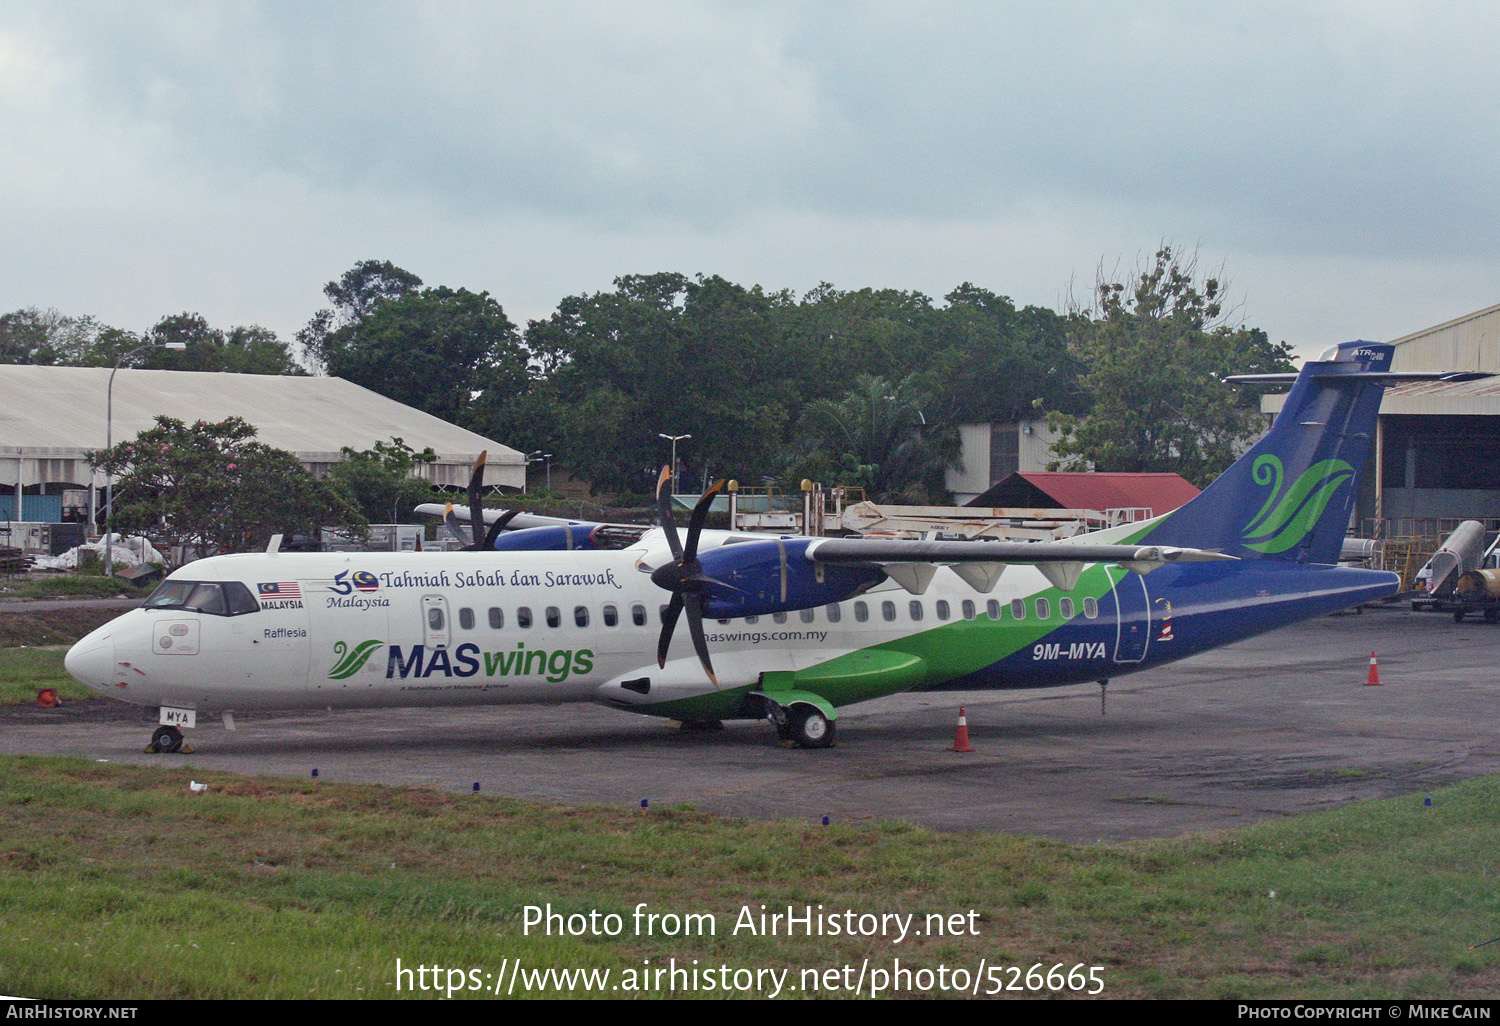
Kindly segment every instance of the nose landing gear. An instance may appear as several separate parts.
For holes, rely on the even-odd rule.
[[[181,731],[173,726],[160,726],[153,733],[150,741],[145,751],[149,754],[188,754],[192,751],[191,747],[185,744],[184,737]]]

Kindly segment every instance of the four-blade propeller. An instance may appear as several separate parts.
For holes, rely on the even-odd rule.
[[[718,682],[712,666],[703,627],[704,585],[721,583],[705,575],[697,554],[700,535],[715,497],[725,484],[718,481],[702,495],[691,513],[685,545],[680,541],[672,512],[671,469],[663,468],[656,491],[658,516],[674,560],[654,570],[651,575],[652,582],[671,592],[672,597],[663,617],[663,623],[658,645],[658,666],[664,668],[677,618],[686,609],[689,629],[695,651],[706,673],[717,689]]]
[[[470,542],[464,547],[464,551],[485,551],[493,548],[495,541],[508,524],[520,511],[520,507],[505,512],[481,535],[481,530],[484,524],[482,494],[484,472],[487,459],[487,450],[481,452],[473,467],[467,489],[470,516],[469,527]],[[458,526],[459,522],[453,511],[453,505],[449,503],[445,512],[445,523],[452,534],[461,541],[463,536]]]

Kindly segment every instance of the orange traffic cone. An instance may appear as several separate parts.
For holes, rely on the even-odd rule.
[[[38,694],[36,702],[37,706],[48,708],[60,706],[62,703],[55,689],[50,687],[41,689]]]
[[[972,752],[976,751],[969,742],[965,711],[962,706],[959,715],[954,744],[947,750],[955,752]]]
[[[1365,683],[1366,686],[1380,686],[1381,682],[1379,678],[1376,654],[1372,651],[1367,679]]]

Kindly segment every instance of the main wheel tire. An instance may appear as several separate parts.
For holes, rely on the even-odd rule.
[[[158,754],[171,754],[180,752],[184,739],[182,733],[178,728],[170,726],[161,726],[154,731],[150,745],[151,751]]]
[[[837,725],[818,709],[809,705],[798,705],[789,711],[789,729],[792,738],[800,748],[827,748],[833,746]]]

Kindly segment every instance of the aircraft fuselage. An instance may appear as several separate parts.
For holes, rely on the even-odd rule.
[[[1392,574],[1271,561],[1170,565],[1140,575],[1111,564],[1089,565],[1069,591],[1054,587],[1032,566],[1012,566],[988,595],[941,568],[923,594],[912,594],[890,580],[846,601],[766,616],[706,621],[720,684],[709,683],[684,636],[676,637],[664,669],[654,658],[666,596],[636,565],[644,550],[615,551],[234,555],[199,560],[172,574],[181,601],[133,611],[84,639],[68,655],[69,672],[100,692],[131,703],[202,711],[598,701],[644,713],[721,718],[761,713],[745,696],[778,679],[783,687],[815,685],[833,707],[902,690],[1040,687],[1104,679],[1167,662],[1314,615],[1388,596],[1397,588]],[[196,596],[186,581],[206,586]]]

